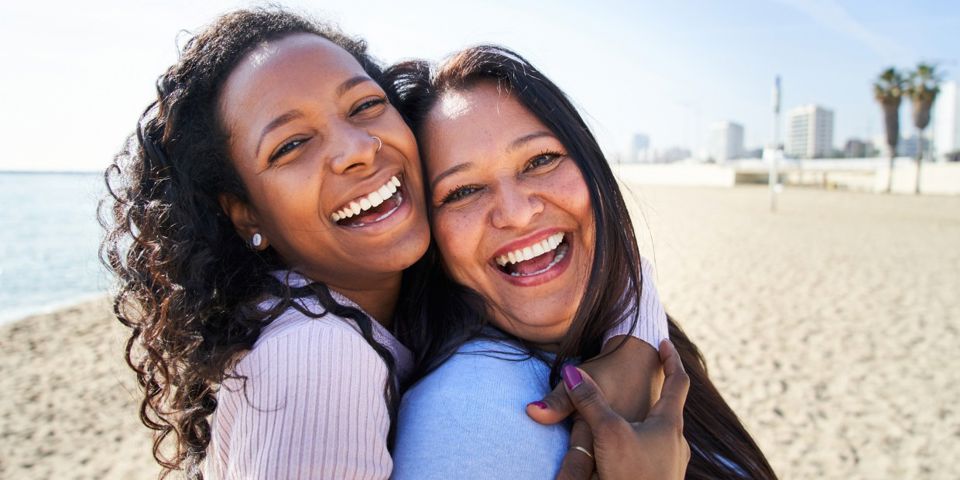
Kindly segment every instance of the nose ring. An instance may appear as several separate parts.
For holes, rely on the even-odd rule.
[[[378,145],[376,151],[378,153],[379,153],[381,149],[383,144],[381,139],[377,136],[372,136],[370,137],[374,139],[377,141]]]

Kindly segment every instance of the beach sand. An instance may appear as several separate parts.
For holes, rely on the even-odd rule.
[[[714,380],[758,441],[781,478],[950,479],[960,478],[960,410],[956,403],[960,393],[960,279],[960,197],[887,196],[789,188],[781,197],[779,213],[769,213],[767,191],[757,186],[727,189],[646,187],[634,186],[628,196],[636,199],[643,218],[636,218],[641,251],[656,263],[662,300],[704,352]],[[1,478],[154,478],[158,470],[150,456],[149,435],[137,418],[138,393],[132,375],[121,359],[125,331],[110,317],[108,303],[101,300],[0,327],[0,385],[3,391],[0,467]]]

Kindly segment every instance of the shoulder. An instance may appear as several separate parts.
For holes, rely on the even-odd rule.
[[[405,402],[435,401],[438,397],[461,396],[465,394],[480,393],[486,399],[499,399],[501,404],[511,400],[548,391],[549,368],[545,363],[529,355],[518,346],[505,342],[484,339],[471,341],[462,346],[440,366],[412,387],[406,394]],[[475,396],[461,401],[473,403]],[[498,405],[487,403],[487,406]]]
[[[397,441],[394,453],[395,478],[447,478],[452,475],[462,478],[496,478],[508,476],[523,478],[552,478],[566,449],[568,433],[564,425],[544,426],[537,424],[525,415],[526,403],[538,400],[550,390],[548,382],[549,368],[539,360],[527,356],[518,347],[496,341],[480,340],[467,343],[441,366],[409,390],[402,400],[398,421]]]
[[[273,326],[237,364],[233,372],[243,378],[231,378],[222,383],[212,424],[212,441],[209,454],[216,459],[217,469],[244,478],[337,478],[372,474],[379,479],[386,476],[391,464],[386,442],[389,426],[389,413],[384,396],[384,386],[387,379],[386,365],[365,339],[344,320],[330,315],[316,319],[297,313],[285,312]]]
[[[382,364],[382,360],[360,333],[353,321],[330,314],[317,318],[307,316],[291,308],[285,311],[263,331],[251,350],[245,353],[236,366],[237,373],[255,376],[258,372],[267,371],[274,373],[278,370],[300,362],[323,365],[325,359],[338,364],[373,367],[378,363]]]

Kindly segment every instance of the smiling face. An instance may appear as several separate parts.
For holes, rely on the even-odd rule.
[[[260,232],[264,241],[260,248],[275,248],[287,265],[344,293],[398,288],[400,272],[421,257],[429,242],[417,145],[412,133],[396,110],[387,103],[385,93],[348,52],[318,35],[298,34],[262,44],[243,59],[228,77],[220,98],[220,118],[229,136],[229,150],[233,163],[248,192],[250,203],[220,199],[241,235],[248,239]]]
[[[583,295],[594,253],[595,229],[587,185],[579,169],[557,137],[511,95],[498,90],[496,84],[484,82],[465,90],[444,92],[427,117],[421,141],[434,210],[433,233],[445,265],[454,280],[483,294],[492,308],[493,320],[502,330],[537,343],[557,343],[567,331]]]

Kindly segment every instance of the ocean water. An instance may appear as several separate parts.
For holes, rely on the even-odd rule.
[[[96,211],[98,201],[105,191],[102,173],[6,173],[0,172],[0,322],[7,322],[27,315],[51,310],[105,293],[109,286],[109,276],[98,260],[98,248],[102,230],[97,222]]]

